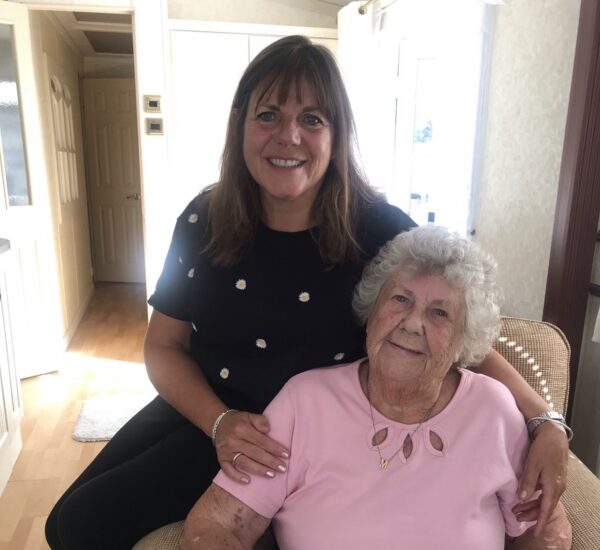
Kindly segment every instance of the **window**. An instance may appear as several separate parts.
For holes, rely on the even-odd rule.
[[[389,201],[403,209],[419,224],[434,222],[466,234],[469,229],[470,208],[474,189],[474,169],[477,152],[476,140],[479,121],[482,74],[485,61],[489,8],[478,0],[451,3],[444,0],[407,0],[371,10],[364,16],[350,6],[341,10],[339,19],[340,60],[355,115],[361,154],[367,176],[373,185],[385,192]]]
[[[9,206],[22,206],[31,204],[24,144],[23,140],[15,55],[13,44],[13,27],[6,24],[0,24],[0,167],[1,172],[3,159],[6,187],[4,191],[7,197]],[[0,172],[0,183],[3,178]]]

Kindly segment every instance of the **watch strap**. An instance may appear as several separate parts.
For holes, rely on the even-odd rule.
[[[527,421],[527,428],[530,440],[532,442],[535,438],[536,434],[535,432],[538,427],[545,422],[550,421],[559,425],[564,429],[569,442],[573,437],[573,432],[566,422],[565,418],[559,413],[555,411],[545,411]]]

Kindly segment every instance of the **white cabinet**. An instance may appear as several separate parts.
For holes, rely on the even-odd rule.
[[[13,336],[11,328],[12,323],[9,300],[9,288],[14,282],[14,258],[8,242],[4,239],[0,239],[0,494],[1,494],[9,478],[22,446],[20,427],[20,423],[22,416],[22,403],[19,378],[17,372],[14,351]]]
[[[248,35],[227,33],[172,31],[170,43],[170,96],[169,159],[170,175],[173,179],[171,186],[178,198],[175,210],[179,212],[196,193],[218,179],[220,160],[224,145],[230,107],[237,84],[249,61]]]
[[[177,21],[169,33],[169,41],[167,85],[169,98],[169,110],[167,131],[169,140],[169,195],[173,201],[173,212],[178,213],[196,193],[205,187],[217,181],[231,104],[238,82],[249,62],[266,46],[284,36],[294,34],[307,34],[314,42],[327,46],[335,55],[337,51],[336,31],[332,29],[305,29],[259,25],[224,25],[208,24],[204,27],[196,22]]]

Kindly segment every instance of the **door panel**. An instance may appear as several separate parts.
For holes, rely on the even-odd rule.
[[[18,367],[34,360],[34,354],[30,352],[24,341],[25,328],[30,312],[28,299],[36,296],[29,291],[39,290],[37,275],[21,271],[19,252],[34,248],[41,224],[36,219],[37,210],[31,205],[30,185],[31,166],[29,166],[23,137],[33,121],[28,111],[31,106],[29,94],[19,86],[20,82],[33,81],[28,14],[25,7],[0,1],[0,87],[3,95],[0,106],[0,193],[0,263],[0,494],[9,478],[21,447],[20,421],[22,417],[22,407]],[[37,312],[41,306],[33,304]]]
[[[169,134],[169,159],[170,171],[173,175],[174,211],[180,211],[195,194],[205,187],[217,181],[231,104],[237,84],[248,63],[248,37],[244,34],[234,34],[172,31],[170,39],[170,96],[171,128]]]
[[[14,260],[13,251],[8,250],[0,256],[0,494],[1,494],[12,472],[13,466],[22,447],[20,427],[20,422],[22,415],[22,407],[20,389],[20,382],[18,378],[14,353],[15,344],[11,327],[12,323],[8,289],[10,284],[9,277],[10,273],[14,271]]]
[[[40,95],[45,103],[46,125],[46,137],[50,171],[49,184],[55,211],[55,230],[58,253],[58,267],[60,275],[63,323],[62,327],[64,340],[68,340],[75,330],[83,314],[92,292],[88,207],[85,185],[83,158],[83,140],[81,132],[79,85],[78,75],[74,67],[65,59],[56,59],[44,52],[43,81]]]
[[[84,79],[85,124],[87,137],[89,186],[92,217],[92,228],[94,247],[94,272],[96,281],[135,282],[145,282],[144,265],[137,126],[134,79]]]
[[[176,204],[174,210],[178,213],[192,197],[205,187],[217,181],[219,177],[220,165],[233,96],[240,78],[251,60],[264,48],[282,37],[271,35],[255,35],[244,33],[195,32],[172,30],[170,37],[170,102],[171,124],[169,134],[169,166],[174,178],[170,197]],[[337,41],[332,39],[315,39],[315,42],[325,45],[335,54]]]

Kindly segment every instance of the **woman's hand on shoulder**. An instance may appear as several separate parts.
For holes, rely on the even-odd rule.
[[[513,511],[520,521],[532,521],[538,519],[534,531],[536,536],[541,533],[552,515],[561,495],[566,490],[567,467],[569,446],[566,434],[561,427],[552,422],[546,422],[537,428],[535,438],[530,448],[519,490],[519,497],[522,503],[514,507]],[[542,494],[532,502],[527,502],[538,488]]]
[[[232,411],[224,416],[218,426],[215,442],[218,461],[224,473],[233,480],[242,483],[248,483],[250,479],[248,474],[272,478],[278,473],[286,472],[287,466],[285,459],[289,458],[289,450],[282,445],[272,439],[267,435],[270,429],[269,422],[265,416],[242,411]]]

